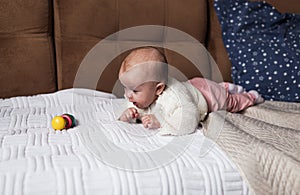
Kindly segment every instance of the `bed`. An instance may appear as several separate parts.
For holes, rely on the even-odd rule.
[[[0,74],[0,194],[188,194],[298,194],[300,190],[300,161],[299,46],[300,15],[284,12],[299,12],[298,2],[291,0],[289,5],[274,1],[269,1],[276,8],[265,2],[255,2],[242,0],[188,1],[164,1],[163,6],[159,0],[151,4],[144,1],[56,1],[10,1],[1,5],[0,50],[0,63],[3,70]],[[174,69],[170,72],[180,80],[201,76],[217,81],[230,81],[242,85],[247,89],[257,89],[267,99],[264,103],[249,108],[239,113],[220,111],[210,113],[206,120],[200,124],[193,134],[182,136],[159,136],[156,130],[145,129],[141,124],[129,124],[117,120],[120,109],[124,103],[123,92],[117,79],[117,72],[121,61],[130,49],[144,45],[158,46]],[[77,121],[75,127],[58,131],[51,127],[52,118],[66,113],[72,114]],[[193,18],[188,25],[185,18]],[[152,13],[155,7],[157,14]]]
[[[195,134],[177,139],[173,137],[164,137],[156,135],[155,131],[150,132],[140,125],[129,125],[115,120],[114,108],[118,107],[123,100],[106,93],[83,89],[70,89],[54,93],[27,97],[19,97],[1,100],[1,175],[0,184],[1,194],[151,194],[222,194],[227,193],[246,194],[250,193],[246,183],[242,178],[236,167],[223,151],[203,135],[202,131],[198,130]],[[59,131],[52,130],[50,119],[58,113],[73,113],[78,121],[79,125],[71,129]]]

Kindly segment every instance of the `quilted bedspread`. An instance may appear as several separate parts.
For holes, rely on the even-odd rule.
[[[115,98],[113,95],[90,90],[76,89],[70,89],[51,94],[23,97],[16,97],[8,99],[0,99],[0,194],[6,195],[19,194],[29,195],[54,194],[58,195],[103,194],[222,194],[250,194],[247,183],[243,180],[236,166],[220,148],[212,141],[204,136],[200,128],[192,135],[182,137],[158,136],[155,131],[146,130],[139,124],[128,124],[116,120],[114,109],[118,108],[123,100]],[[56,131],[51,128],[51,118],[65,113],[73,114],[79,125],[69,130]],[[295,155],[294,148],[286,147],[276,140],[279,148],[285,150],[285,158],[274,165],[283,163],[287,165],[281,172],[290,170],[299,160],[299,155]],[[266,148],[257,148],[257,157],[262,158],[262,162],[270,162],[269,156],[264,154]],[[300,173],[297,169],[287,173],[286,177],[291,178]],[[299,135],[289,129],[289,136]],[[279,129],[278,133],[284,131]],[[267,175],[266,171],[262,172]]]
[[[222,149],[233,161],[238,167],[244,177],[248,181],[251,191],[255,194],[300,194],[300,103],[275,102],[267,101],[265,103],[249,108],[242,113],[236,114],[219,111],[211,114],[205,124],[206,134],[210,138],[215,140]]]

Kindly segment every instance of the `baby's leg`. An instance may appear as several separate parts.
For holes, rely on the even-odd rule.
[[[204,97],[207,103],[208,108],[208,112],[211,112],[219,110],[223,108],[225,108],[224,107],[226,103],[228,91],[224,87],[217,83],[213,81],[203,78],[196,77],[188,81],[192,84],[195,88],[199,90]]]
[[[248,93],[254,96],[255,100],[255,104],[259,104],[264,102],[264,98],[255,90],[250,90]]]
[[[236,94],[230,94],[228,93],[226,108],[227,111],[232,112],[238,112],[243,110],[247,108],[256,104],[262,103],[264,100],[258,93],[258,92],[254,90],[250,90],[252,91]]]
[[[220,82],[222,83],[218,83],[222,86],[228,91],[228,93],[232,94],[243,93],[245,92],[244,88],[242,86],[227,82]]]

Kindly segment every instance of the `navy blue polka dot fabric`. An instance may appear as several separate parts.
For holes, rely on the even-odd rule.
[[[215,0],[215,7],[222,29],[223,40],[232,64],[232,76],[234,83],[241,85],[248,90],[255,89],[267,100],[271,100],[299,102],[300,88],[300,15],[286,13],[286,14],[279,13],[274,7],[264,2],[249,2],[245,0]]]

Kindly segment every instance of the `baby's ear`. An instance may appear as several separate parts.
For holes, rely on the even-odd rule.
[[[160,84],[159,82],[156,86],[156,95],[161,95],[165,88],[165,84],[160,82]]]

